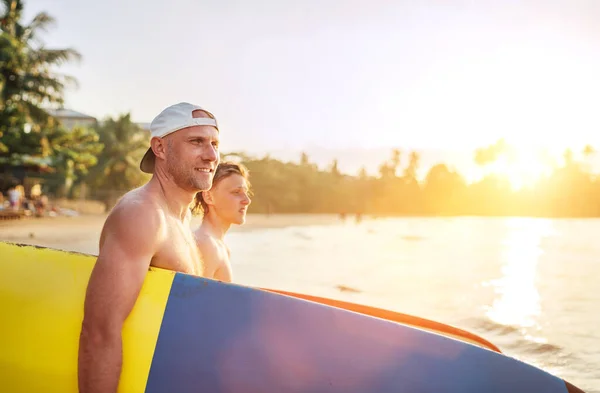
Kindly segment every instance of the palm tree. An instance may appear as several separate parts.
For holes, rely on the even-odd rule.
[[[588,159],[596,153],[596,151],[594,147],[592,145],[588,144],[586,145],[585,145],[582,152],[585,158]]]
[[[400,149],[394,148],[392,151],[390,159],[379,166],[379,171],[381,179],[386,179],[396,177],[397,171],[399,166],[401,162],[401,153]]]
[[[73,49],[47,49],[41,39],[40,33],[47,30],[56,20],[45,12],[38,13],[27,25],[22,20],[23,0],[0,0],[0,77],[0,126],[3,133],[39,132],[50,117],[43,107],[63,104],[63,93],[67,84],[77,82],[72,77],[52,72],[51,69],[71,60],[80,59],[80,54]]]
[[[480,148],[475,151],[474,160],[479,167],[484,167],[498,160],[500,156],[507,153],[509,149],[508,145],[503,138],[497,141],[493,144],[482,148]]]
[[[149,146],[149,136],[136,124],[131,121],[130,114],[125,114],[116,119],[109,119],[98,126],[97,130],[99,141],[104,147],[98,158],[97,164],[89,170],[87,181],[95,190],[98,198],[104,200],[108,207],[124,192],[143,183],[148,177],[139,170],[140,161]]]
[[[420,156],[418,152],[412,151],[409,156],[409,161],[407,166],[404,171],[404,176],[406,181],[412,183],[416,182],[417,172],[416,174],[419,164],[420,160]]]
[[[586,145],[585,145],[582,151],[582,152],[584,159],[586,170],[591,173],[592,165],[592,159],[596,152],[595,148],[592,145],[588,144]]]
[[[48,134],[48,138],[54,150],[52,164],[64,181],[63,186],[60,192],[62,196],[70,197],[71,188],[75,181],[83,179],[88,172],[89,168],[96,165],[98,156],[102,151],[104,147],[99,141],[99,137],[94,129],[79,126],[75,126],[74,128],[68,131],[62,128],[51,130]]]
[[[340,172],[337,159],[334,159],[331,164],[329,168],[330,173],[332,174],[334,178],[338,178],[342,176],[341,172]]]

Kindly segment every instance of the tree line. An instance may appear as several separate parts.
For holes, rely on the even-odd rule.
[[[460,172],[443,163],[433,165],[422,179],[417,177],[420,161],[419,152],[392,149],[388,158],[379,165],[378,173],[369,175],[364,168],[356,175],[343,174],[339,169],[337,161],[333,160],[327,168],[321,168],[304,152],[296,160],[286,162],[269,156],[257,157],[241,152],[225,152],[221,154],[221,160],[236,160],[249,168],[253,197],[250,213],[311,213],[356,214],[386,216],[444,216],[467,215],[571,217],[600,217],[600,181],[596,175],[590,172],[588,162],[594,151],[588,145],[579,161],[571,150],[565,150],[562,164],[554,166],[551,172],[521,189],[515,190],[507,178],[493,172],[470,184]],[[146,182],[150,176],[139,171],[139,162],[147,147],[148,133],[131,121],[129,113],[114,119],[107,119],[95,128],[76,128],[57,139],[53,139],[52,152],[48,157],[52,163],[53,172],[39,175],[44,178],[45,188],[51,195],[103,201],[109,209],[123,193]],[[493,145],[476,150],[473,154],[473,163],[485,168],[499,158],[502,140]]]
[[[577,161],[570,150],[565,151],[563,165],[555,167],[551,173],[522,189],[514,190],[509,180],[499,174],[490,174],[475,182],[469,184],[461,174],[442,163],[432,166],[423,179],[417,179],[416,174],[419,163],[419,154],[413,151],[409,153],[406,167],[400,167],[400,150],[393,149],[389,159],[381,164],[378,175],[367,175],[365,169],[357,176],[342,175],[339,171],[335,160],[327,170],[319,170],[304,153],[297,162],[283,162],[269,157],[253,158],[239,153],[240,160],[249,168],[255,196],[251,208],[254,212],[332,213],[365,214],[383,216],[445,216],[468,215],[503,216],[584,217],[600,217],[600,181],[586,169],[586,160]],[[473,155],[479,155],[484,147]]]

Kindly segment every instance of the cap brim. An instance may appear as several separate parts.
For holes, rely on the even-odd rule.
[[[140,163],[140,167],[141,171],[147,173],[152,174],[154,169],[155,161],[155,156],[152,150],[152,148],[149,148],[143,157]]]

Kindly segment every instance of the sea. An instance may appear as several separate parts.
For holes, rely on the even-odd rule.
[[[363,218],[358,220],[350,216],[330,225],[299,226],[231,232],[226,238],[231,250],[235,281],[249,285],[295,291],[371,305],[435,320],[470,331],[497,345],[505,354],[534,365],[568,381],[589,393],[600,392],[600,219],[488,218],[471,217],[449,218]]]

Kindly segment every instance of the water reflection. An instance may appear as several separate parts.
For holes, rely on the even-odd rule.
[[[551,221],[547,220],[524,218],[512,218],[507,221],[508,232],[503,242],[502,261],[502,277],[490,281],[486,284],[494,287],[495,299],[491,307],[487,310],[486,315],[492,320],[500,324],[520,328],[531,340],[542,342],[544,340],[529,335],[534,331],[539,331],[540,298],[536,283],[538,261],[543,252],[540,241],[551,231]]]

